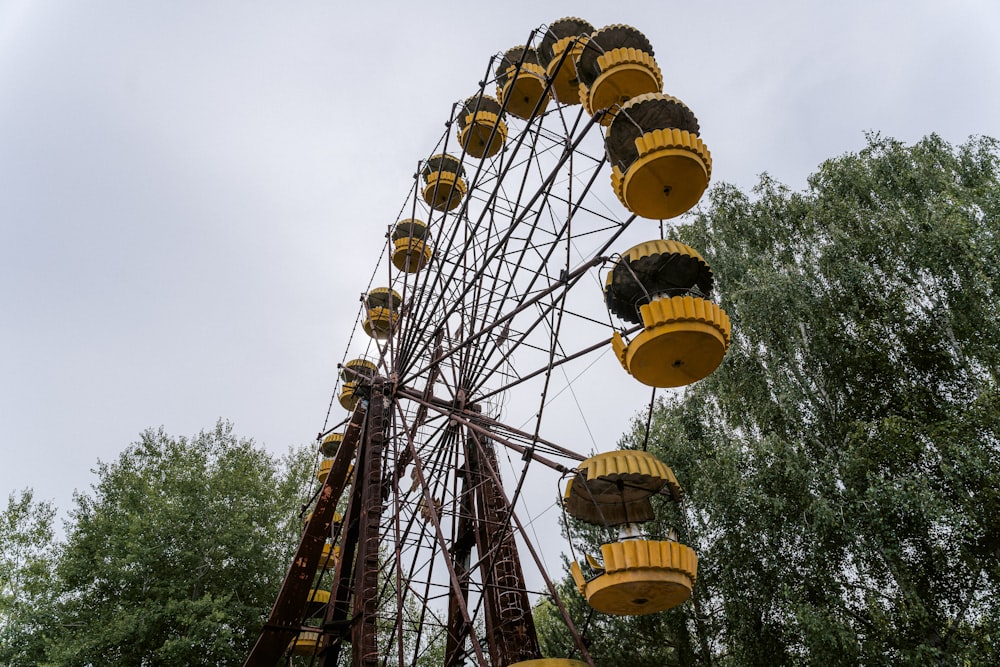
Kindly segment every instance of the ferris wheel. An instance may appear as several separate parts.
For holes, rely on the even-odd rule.
[[[293,563],[247,665],[306,664],[574,667],[594,664],[556,586],[563,574],[547,565],[527,497],[543,497],[568,517],[603,528],[601,552],[572,559],[570,572],[578,593],[598,614],[641,615],[669,609],[688,600],[697,577],[697,555],[674,537],[643,532],[658,503],[679,501],[682,489],[667,463],[642,450],[615,451],[608,443],[565,442],[568,423],[610,418],[580,396],[579,383],[602,357],[620,368],[599,381],[604,394],[635,381],[653,388],[679,387],[706,377],[720,364],[729,344],[730,320],[712,300],[713,274],[696,249],[662,237],[663,221],[681,215],[698,202],[711,177],[711,158],[691,109],[664,91],[652,46],[638,29],[619,24],[597,29],[583,20],[566,17],[532,32],[527,42],[490,59],[487,78],[453,105],[445,133],[423,160],[386,239],[361,305],[321,437],[318,491]],[[551,600],[575,641],[566,656],[541,656],[531,608],[541,598]]]

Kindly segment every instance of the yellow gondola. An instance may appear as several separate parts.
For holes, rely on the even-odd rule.
[[[526,120],[543,113],[547,106],[550,96],[546,88],[546,71],[539,63],[535,49],[521,45],[509,49],[500,60],[496,71],[497,97],[502,105],[506,102],[505,108],[508,113]]]
[[[478,159],[491,157],[499,152],[507,138],[508,130],[506,123],[501,119],[501,104],[493,97],[486,95],[479,95],[466,99],[458,113],[458,139],[468,155]]]
[[[675,217],[687,211],[699,201],[710,181],[712,165],[710,152],[699,136],[699,124],[693,113],[680,100],[660,92],[634,97],[623,105],[608,130],[606,141],[607,151],[612,167],[612,186],[619,200],[632,212],[649,219],[666,219]]]
[[[675,607],[688,599],[697,577],[697,556],[691,548],[674,541],[634,539],[602,545],[603,566],[594,578],[586,579],[580,565],[574,561],[571,565],[571,573],[579,590],[593,608],[604,613],[619,615],[642,615],[654,613]]]
[[[430,242],[426,223],[420,220],[410,218],[398,221],[391,232],[391,238],[393,243],[392,262],[396,268],[407,273],[414,273],[425,267],[432,260],[433,253]]]
[[[378,339],[384,339],[390,336],[399,320],[402,303],[402,297],[396,292],[388,288],[377,288],[370,291],[364,298],[366,313],[362,323],[363,329],[368,336]]]
[[[578,561],[571,562],[571,573],[578,588],[593,608],[604,613],[627,615],[639,615],[653,613],[676,606],[688,598],[696,578],[697,558],[693,550],[672,540],[653,540],[642,537],[637,525],[655,519],[651,498],[661,496],[672,501],[679,500],[682,492],[675,476],[668,466],[647,451],[623,450],[599,454],[583,461],[567,485],[564,497],[564,507],[568,514],[585,522],[605,527],[618,527],[619,541],[600,546],[603,562],[587,554],[586,561],[594,576],[586,578]]]
[[[377,366],[372,362],[366,359],[355,359],[345,363],[340,373],[343,384],[338,399],[343,408],[350,411],[354,410],[360,399],[366,397],[371,386],[371,382],[377,371]]]
[[[322,637],[321,632],[317,629],[317,631],[307,630],[300,631],[298,635],[292,640],[289,647],[293,655],[300,656],[312,656],[318,653],[322,644]]]
[[[566,17],[552,23],[543,36],[538,47],[538,63],[543,66],[549,78],[552,79],[551,94],[561,104],[574,105],[580,103],[580,83],[576,68],[576,62],[591,34],[596,29],[589,22],[574,17]]]
[[[728,348],[731,328],[729,317],[718,305],[708,300],[713,281],[711,270],[697,251],[676,241],[654,240],[634,247],[625,252],[608,275],[605,290],[606,302],[610,311],[629,322],[643,325],[643,330],[628,343],[617,331],[611,341],[616,356],[625,370],[642,383],[656,387],[677,387],[693,383],[709,375],[721,362]]]
[[[320,447],[323,456],[328,457],[333,457],[337,452],[343,440],[343,433],[331,433],[322,440]]]
[[[425,185],[422,192],[422,197],[431,208],[441,211],[449,211],[459,206],[467,191],[467,186],[464,180],[464,169],[459,159],[453,156],[445,154],[439,154],[433,156],[426,161],[421,172]]]
[[[605,27],[593,33],[583,49],[576,63],[578,76],[581,83],[581,97],[585,94],[584,106],[592,116],[601,110],[606,112],[600,122],[608,126],[620,106],[632,98],[646,93],[661,92],[663,85],[662,75],[654,57],[652,45],[643,34],[631,26],[617,24]]]
[[[643,451],[625,450],[604,453],[588,458],[578,466],[576,475],[568,481],[564,494],[563,505],[569,515],[594,525],[611,526],[648,521],[654,518],[650,498],[666,487],[668,498],[679,501],[681,489],[671,469],[653,455]]]

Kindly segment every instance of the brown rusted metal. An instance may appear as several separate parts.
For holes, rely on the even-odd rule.
[[[430,494],[427,480],[424,475],[422,462],[417,455],[414,440],[407,430],[407,422],[401,406],[397,400],[395,406],[402,429],[406,436],[406,445],[413,459],[415,480],[420,488],[423,499],[429,505],[434,502]],[[468,634],[471,639],[472,652],[480,667],[489,667],[489,663],[484,655],[482,647],[476,639],[476,633],[465,597],[459,594],[450,596],[450,603],[454,603],[458,608],[466,624]],[[437,512],[430,512],[430,520],[435,538],[442,552],[448,553],[451,548],[444,535]],[[451,592],[462,591],[463,585],[454,565],[449,559],[444,559],[449,579]]]
[[[497,470],[495,452],[488,438],[479,437],[479,447],[472,443],[467,449],[467,455],[476,493],[477,527],[482,553],[486,555],[480,565],[482,571],[487,631],[491,658],[495,664],[502,665],[542,658],[531,612],[530,602],[509,518],[509,509],[499,476],[490,473]]]
[[[359,518],[362,502],[360,498],[361,486],[355,482],[351,490],[345,514],[345,521],[340,546],[340,556],[335,563],[333,577],[330,587],[331,597],[326,609],[322,627],[323,635],[319,666],[324,667],[337,665],[341,651],[349,643],[351,623],[350,615],[356,547],[358,540]],[[356,463],[355,480],[362,476],[365,458],[363,454]],[[359,449],[364,448],[367,437],[363,438]]]
[[[462,614],[459,602],[459,596],[466,605],[468,601],[471,550],[476,543],[474,518],[473,491],[468,481],[469,471],[467,462],[461,474],[461,488],[459,517],[451,557],[451,565],[461,585],[460,590],[449,588],[449,601],[446,649],[444,667],[459,667],[464,663],[466,655],[465,645],[469,634],[469,626]]]
[[[387,500],[393,489],[398,487],[398,482],[405,474],[406,469],[412,461],[412,456],[408,448],[404,448],[398,457],[394,467],[394,475],[383,480],[382,499]],[[433,388],[435,383],[440,375],[440,366],[435,363],[431,368],[425,383],[424,389],[421,395],[423,399],[428,401],[433,399]],[[428,409],[425,405],[419,405],[415,417],[408,431],[410,439],[416,438],[418,428],[426,421]],[[444,334],[439,333],[436,338],[436,345],[434,355],[435,359],[439,358],[441,354],[440,340]]]
[[[343,440],[334,458],[330,472],[324,481],[292,562],[287,572],[274,605],[254,647],[244,663],[244,667],[273,667],[286,651],[290,642],[299,631],[306,608],[308,594],[315,576],[323,546],[329,534],[337,503],[346,486],[350,464],[359,441],[361,427],[366,415],[364,407],[360,405],[354,412],[345,432]]]
[[[354,571],[354,590],[352,632],[352,667],[378,667],[379,656],[377,642],[377,619],[379,599],[378,591],[380,524],[381,513],[382,453],[385,444],[389,413],[384,378],[376,377],[373,382],[365,437],[361,453],[364,463],[356,482],[361,488],[361,508],[358,524],[357,553]]]
[[[579,633],[554,584],[546,572],[544,565],[524,527],[516,513],[509,510],[509,517],[514,523],[536,565],[538,571],[541,575],[548,591],[559,611],[581,656],[590,667],[595,667],[593,660],[588,651],[585,642]],[[511,500],[506,496],[497,469],[483,470],[493,478],[498,486],[499,492],[503,495],[508,508],[512,508]],[[482,449],[482,444],[474,431],[471,435],[474,446]]]
[[[456,408],[453,404],[438,400],[424,400],[422,395],[400,386],[396,392],[410,400],[433,409],[447,416],[454,421],[493,439],[523,455],[529,456],[536,461],[562,473],[568,472],[570,469],[539,454],[533,449],[513,442],[498,435],[494,435],[485,427],[475,423],[460,415],[462,409]],[[579,460],[583,460],[583,456],[573,453],[573,457]]]

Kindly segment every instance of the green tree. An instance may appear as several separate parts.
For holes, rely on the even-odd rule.
[[[112,464],[99,463],[93,493],[76,495],[66,542],[57,567],[61,588],[57,622],[48,657],[60,665],[214,665],[241,664],[274,599],[300,532],[298,515],[303,468],[311,463],[312,449],[293,453],[280,462],[248,440],[235,437],[229,424],[220,422],[215,429],[191,439],[170,437],[162,431],[147,431]]]
[[[29,489],[15,494],[10,494],[6,507],[0,516],[0,663],[14,667],[21,665],[36,665],[43,657],[45,645],[45,634],[43,630],[48,621],[52,599],[52,571],[55,546],[53,532],[54,508],[48,503],[35,501],[33,492]]]
[[[955,148],[933,135],[912,146],[871,135],[866,149],[826,161],[798,194],[765,177],[750,196],[726,184],[711,190],[710,205],[677,235],[703,253],[714,270],[721,301],[733,321],[733,341],[725,362],[711,377],[659,403],[649,446],[674,469],[689,495],[668,519],[700,556],[699,579],[692,603],[663,615],[676,619],[666,638],[689,651],[680,663],[756,665],[809,664],[996,664],[1000,651],[1000,398],[996,377],[1000,355],[1000,184],[997,143],[981,138]],[[643,419],[623,443],[637,448],[645,439]]]

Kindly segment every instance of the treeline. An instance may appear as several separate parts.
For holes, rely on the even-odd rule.
[[[674,470],[688,494],[682,505],[666,507],[649,533],[665,535],[671,525],[699,555],[699,576],[692,600],[679,608],[648,617],[622,618],[591,614],[577,594],[569,597],[599,665],[983,665],[1000,663],[1000,312],[1000,188],[997,143],[981,138],[955,148],[933,135],[912,146],[872,135],[865,150],[826,161],[810,179],[806,192],[792,192],[765,176],[751,195],[725,185],[712,189],[709,207],[677,231],[679,239],[700,250],[715,272],[718,297],[732,319],[733,342],[723,365],[706,380],[657,402],[648,439],[644,414],[620,445],[653,451]],[[564,655],[569,642],[549,603],[539,613],[548,655]],[[570,532],[595,553],[601,537],[571,526]]]
[[[54,539],[55,508],[26,491],[10,495],[0,520],[0,664],[14,666],[57,665],[241,665],[275,598],[302,529],[298,516],[315,459],[313,448],[294,449],[280,459],[234,434],[230,424],[220,422],[214,429],[190,439],[170,437],[161,430],[148,430],[113,463],[99,463],[91,493],[77,493],[66,523],[64,541]]]

